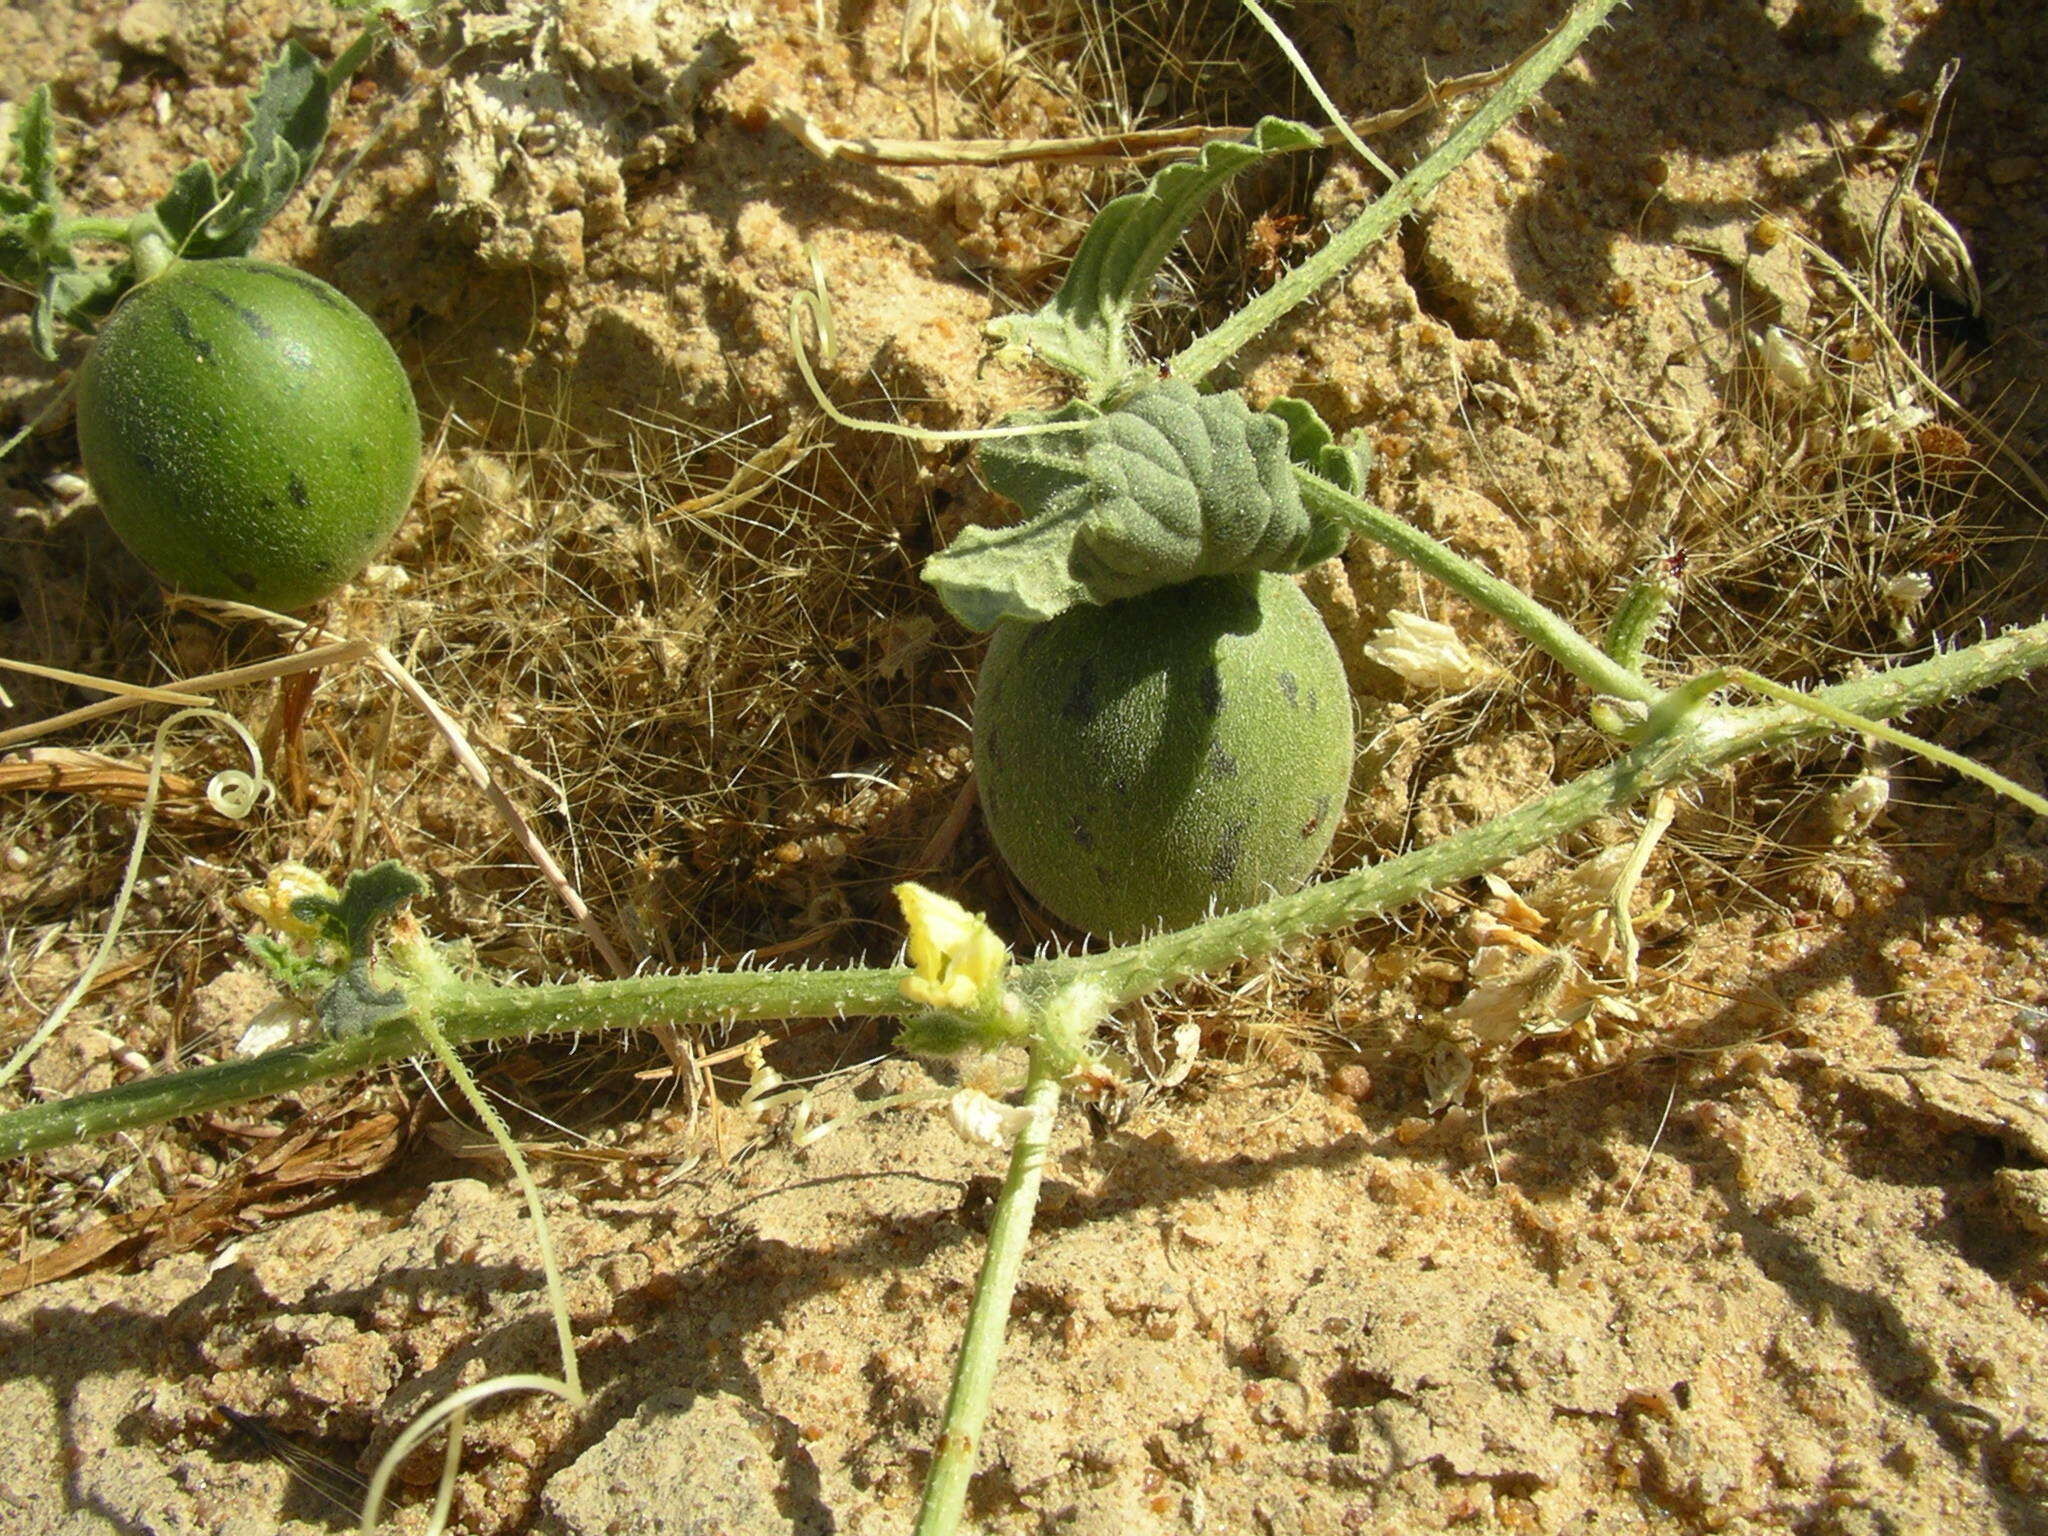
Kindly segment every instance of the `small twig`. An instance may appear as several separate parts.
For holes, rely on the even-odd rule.
[[[1666,1127],[1675,1099],[1678,1075],[1674,1072],[1666,1103],[1650,1145],[1646,1150],[1642,1161],[1617,1209],[1617,1215],[1626,1211],[1647,1172]]]
[[[18,673],[110,695],[139,704],[154,703],[185,707],[201,707],[211,702],[206,696],[196,693],[129,683],[118,679],[108,679],[41,664],[0,656],[0,668]]]
[[[176,692],[197,696],[204,702],[226,689],[349,662],[368,654],[372,644],[366,640],[348,639],[263,662],[182,680]],[[137,707],[149,701],[137,693],[108,699],[0,733],[1,750]]]
[[[782,115],[782,125],[821,158],[884,166],[927,167],[954,165],[998,166],[1048,162],[1113,160],[1133,164],[1195,152],[1211,140],[1244,138],[1251,130],[1229,125],[1206,125],[1113,132],[1064,138],[927,140],[874,137],[841,138],[828,134],[799,109],[789,108]],[[1497,85],[1523,62],[1520,58],[1508,64],[1440,83],[1411,104],[1348,122],[1349,132],[1361,137],[1387,133],[1454,99]],[[1321,133],[1323,147],[1334,147],[1347,141],[1345,131],[1334,126]]]

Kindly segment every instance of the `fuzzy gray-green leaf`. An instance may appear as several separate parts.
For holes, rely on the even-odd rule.
[[[1294,478],[1289,422],[1250,409],[1236,394],[1201,395],[1184,383],[1148,385],[1110,413],[1075,405],[1047,420],[1087,420],[1083,430],[989,439],[977,451],[990,487],[1025,508],[1027,521],[1005,529],[969,528],[923,572],[955,615],[972,628],[988,629],[1005,618],[1041,622],[1080,602],[1107,603],[1199,577],[1254,570],[1296,571],[1327,557],[1343,546],[1344,529],[1305,510]]]
[[[253,249],[262,230],[295,191],[316,158],[329,126],[328,80],[317,60],[298,43],[287,43],[265,73],[260,89],[250,105],[242,156],[223,178],[202,163],[186,166],[154,210],[179,254],[194,258],[243,255]]]
[[[988,327],[997,344],[1024,347],[1043,361],[1088,381],[1098,397],[1116,387],[1135,367],[1126,336],[1129,313],[1202,205],[1231,177],[1273,155],[1321,146],[1321,136],[1302,124],[1270,117],[1261,119],[1246,139],[1210,141],[1195,159],[1167,165],[1142,188],[1112,200],[1095,216],[1054,297],[1035,313],[1002,317]]]
[[[39,203],[54,208],[57,203],[54,118],[48,84],[39,84],[22,102],[11,136],[12,151],[21,171],[23,190]]]

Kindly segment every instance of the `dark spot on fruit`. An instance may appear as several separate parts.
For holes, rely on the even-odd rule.
[[[1121,799],[1128,799],[1130,792],[1130,786],[1127,777],[1120,773],[1112,776],[1109,782],[1109,787],[1115,796]]]
[[[1298,706],[1299,702],[1297,680],[1290,670],[1282,670],[1277,675],[1277,683],[1289,706]]]
[[[1305,840],[1311,838],[1316,834],[1331,810],[1331,797],[1325,793],[1317,798],[1312,816],[1302,827],[1299,836]]]
[[[254,592],[258,585],[258,580],[255,574],[247,571],[231,570],[227,573],[232,582],[245,592]]]
[[[344,311],[349,307],[331,287],[305,274],[292,270],[285,270],[267,275],[281,281],[287,281],[298,287],[322,304],[338,311]]]
[[[171,327],[201,362],[210,364],[215,361],[214,349],[210,341],[196,332],[187,313],[179,306],[172,304],[168,306]]]
[[[986,755],[988,767],[999,766],[1002,759],[1002,749],[1003,729],[998,726],[990,730],[987,745]]]
[[[1212,744],[1207,763],[1207,769],[1210,776],[1217,779],[1228,779],[1236,777],[1239,771],[1239,765],[1235,757],[1219,744]]]
[[[1092,866],[1099,885],[1105,889],[1111,888],[1115,882],[1114,872],[1107,866],[1101,863],[1097,863]]]
[[[1062,718],[1084,724],[1092,720],[1097,713],[1098,705],[1095,697],[1096,675],[1093,663],[1083,661],[1060,711]]]
[[[1214,884],[1221,886],[1231,881],[1242,855],[1244,835],[1248,824],[1244,819],[1234,819],[1223,828],[1211,865],[1211,877]]]
[[[356,469],[361,470],[367,468],[367,451],[364,444],[359,440],[351,440],[347,452],[351,465]]]
[[[1075,843],[1084,850],[1092,850],[1095,845],[1095,837],[1084,818],[1077,814],[1070,819],[1069,829]]]
[[[1308,691],[1306,698],[1305,711],[1312,716],[1319,712],[1319,696],[1317,691],[1313,688]]]
[[[309,490],[301,476],[295,473],[288,480],[287,493],[294,506],[304,509],[310,506],[311,499]]]
[[[1221,713],[1224,702],[1223,690],[1219,668],[1212,659],[1204,668],[1198,681],[1198,697],[1205,712],[1213,718]]]
[[[266,341],[271,340],[274,334],[270,325],[262,316],[219,287],[206,283],[194,285],[231,313],[247,327],[260,339]]]
[[[153,475],[158,472],[158,464],[154,457],[145,451],[137,450],[134,454],[134,460],[136,464],[144,473]]]

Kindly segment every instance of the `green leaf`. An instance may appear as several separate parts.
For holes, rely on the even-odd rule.
[[[1289,431],[1288,452],[1293,462],[1351,495],[1363,496],[1372,458],[1369,447],[1340,445],[1317,411],[1306,400],[1281,395],[1265,406],[1266,412],[1281,419]]]
[[[297,42],[287,42],[267,71],[250,108],[241,158],[219,179],[210,166],[198,162],[181,171],[154,211],[180,255],[192,258],[244,255],[254,247],[261,232],[298,187],[317,156],[329,125],[329,88],[326,74],[316,59]]]
[[[300,921],[318,925],[329,938],[342,945],[350,958],[316,1005],[323,1027],[335,1038],[357,1034],[409,1011],[412,1003],[403,989],[379,987],[373,970],[378,932],[403,903],[427,892],[425,881],[395,861],[386,861],[349,877],[338,899],[305,895],[291,902],[291,914]]]
[[[31,343],[38,355],[51,362],[57,358],[55,324],[59,320],[89,332],[133,282],[132,267],[124,262],[87,268],[64,267],[45,273],[30,323]]]
[[[17,220],[6,217],[5,210],[0,210],[0,278],[25,287],[38,286],[41,270],[41,264],[33,244]]]
[[[1088,420],[1083,430],[985,440],[977,453],[989,486],[1026,510],[1027,521],[1004,529],[971,528],[926,563],[924,574],[950,611],[972,628],[986,629],[1007,618],[1039,623],[1080,602],[1106,603],[1202,576],[1250,570],[1297,571],[1342,549],[1344,527],[1308,512],[1301,501],[1289,448],[1292,435],[1303,432],[1311,451],[1336,453],[1325,427],[1319,444],[1308,427],[1252,410],[1234,393],[1199,395],[1190,385],[1166,381],[1145,387],[1112,412],[1076,404],[1045,420]]]
[[[359,961],[352,964],[319,999],[315,1007],[323,1029],[334,1039],[351,1038],[411,1011],[411,1000],[401,988],[377,988],[368,963]]]
[[[314,998],[334,983],[336,975],[332,969],[315,958],[302,954],[289,943],[263,933],[251,933],[244,936],[244,944],[282,988],[299,998]]]
[[[54,122],[48,86],[40,85],[23,101],[8,141],[12,159],[21,167],[22,183],[0,181],[0,276],[26,287],[42,288],[50,266],[51,238],[62,211],[56,184]]]
[[[157,201],[152,210],[164,230],[168,242],[174,249],[185,252],[195,244],[200,227],[211,211],[226,204],[216,174],[210,163],[192,162],[180,170],[166,193]]]
[[[14,157],[21,170],[24,191],[35,201],[53,208],[58,204],[56,170],[54,117],[49,87],[44,84],[37,86],[21,105],[10,140]]]
[[[338,899],[315,895],[302,896],[291,902],[291,915],[303,922],[318,924],[355,959],[366,960],[373,956],[378,930],[406,901],[427,893],[426,882],[396,861],[385,861],[349,876]]]
[[[1202,205],[1231,177],[1271,156],[1321,146],[1321,136],[1305,125],[1267,116],[1256,125],[1246,140],[1212,140],[1194,160],[1174,163],[1159,171],[1145,187],[1112,200],[1094,217],[1055,296],[1036,313],[1001,317],[988,328],[998,345],[1021,346],[1044,361],[1088,381],[1098,396],[1111,390],[1137,366],[1127,340],[1128,314]]]

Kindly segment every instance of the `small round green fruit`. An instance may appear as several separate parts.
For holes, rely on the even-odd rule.
[[[289,611],[317,601],[359,573],[387,542],[410,504],[419,473],[422,431],[411,387],[393,349],[366,314],[330,285],[291,268],[259,260],[179,261],[131,292],[107,320],[80,374],[76,420],[86,473],[115,532],[164,582],[187,591]]]
[[[1353,745],[1350,696],[1339,655],[1321,619],[1291,580],[1268,572],[1197,580],[1104,606],[1080,605],[1041,625],[1006,623],[995,632],[980,674],[972,730],[983,815],[1002,857],[1027,890],[1062,920],[1105,937],[1126,939],[1260,901],[1305,883],[1329,849],[1348,791]]]

